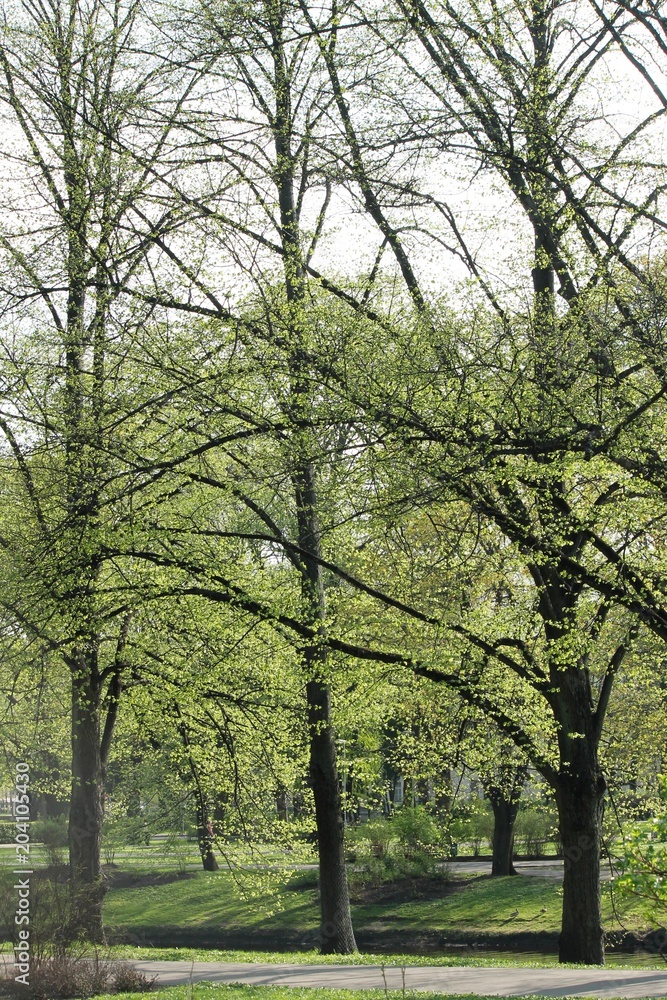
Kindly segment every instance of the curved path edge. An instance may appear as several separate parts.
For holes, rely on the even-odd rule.
[[[499,967],[474,968],[466,967],[385,967],[384,972],[380,966],[310,965],[266,964],[132,960],[128,963],[149,977],[155,976],[159,985],[178,985],[202,981],[256,985],[358,989],[387,988],[400,991],[405,983],[405,989],[449,994],[476,994],[484,996],[524,996],[621,998],[667,998],[667,970],[638,970],[555,968],[542,969]]]

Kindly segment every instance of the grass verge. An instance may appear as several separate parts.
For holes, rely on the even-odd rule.
[[[248,986],[244,985],[199,983],[191,986],[169,987],[162,989],[155,995],[161,1000],[387,1000],[387,996],[397,996],[404,1000],[497,1000],[478,994],[442,994],[408,990],[354,990],[311,988],[296,988],[265,986]],[[126,994],[108,995],[95,1000],[146,1000],[146,994]],[[526,995],[513,1000],[538,1000],[537,996]]]
[[[354,955],[322,955],[316,950],[292,952],[259,951],[189,948],[158,948],[117,945],[107,948],[110,957],[121,960],[152,961],[178,961],[279,964],[300,965],[346,965],[400,967],[447,967],[478,968],[482,967],[549,968],[560,967],[556,955],[535,955],[528,953],[524,958],[514,953],[504,958],[502,953],[492,956],[487,954],[477,955],[390,954],[358,953]],[[621,953],[607,954],[607,964],[617,968],[637,969],[637,965],[629,955]],[[641,964],[641,968],[667,971],[666,963],[657,956],[653,960],[649,959]],[[579,964],[565,966],[569,968],[598,968]]]

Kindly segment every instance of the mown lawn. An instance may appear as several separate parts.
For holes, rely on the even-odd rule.
[[[387,996],[395,995],[404,1000],[492,1000],[492,998],[476,994],[441,994],[407,990],[405,992],[392,990],[387,993],[382,990],[354,990],[311,988],[297,988],[200,983],[192,986],[168,987],[159,991],[156,995],[160,1000],[387,1000]],[[98,997],[96,1000],[145,1000],[147,994],[125,993]],[[515,997],[515,1000],[539,1000],[536,996]]]
[[[207,873],[201,870],[162,884],[140,885],[109,889],[105,904],[105,920],[110,930],[126,933],[169,927],[247,930],[250,939],[254,931],[286,930],[316,934],[319,920],[316,889],[300,874],[275,894],[259,890],[243,898],[229,872]],[[444,883],[428,898],[353,903],[353,922],[358,931],[414,933],[469,931],[500,936],[528,932],[558,933],[561,910],[561,888],[557,879],[519,876],[501,879],[478,876],[460,880],[451,892]],[[626,928],[636,929],[643,926],[643,920],[630,904],[619,907],[615,910]],[[609,894],[603,896],[604,917],[608,930],[617,926]]]

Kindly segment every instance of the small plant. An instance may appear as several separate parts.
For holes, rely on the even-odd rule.
[[[31,961],[29,984],[17,986],[8,970],[0,980],[0,996],[20,1000],[86,1000],[102,993],[114,992],[121,993],[136,993],[147,992],[155,987],[156,977],[149,979],[140,971],[125,963],[102,958],[98,953],[92,955],[67,953],[62,955],[42,957]]]
[[[105,866],[111,866],[114,864],[116,853],[116,846],[108,841],[103,843],[102,853],[103,855]]]
[[[176,833],[171,833],[162,843],[160,853],[166,861],[175,861],[177,869],[180,874],[185,874],[192,855],[192,850],[189,839],[185,840]]]
[[[614,890],[623,896],[634,896],[643,900],[646,916],[654,924],[664,924],[667,917],[667,775],[660,775],[659,779],[661,804],[655,815],[650,821],[637,824],[624,839],[618,865],[620,873],[613,881]]]
[[[382,963],[381,968],[385,998],[385,1000],[390,1000],[389,991],[386,974],[386,967],[384,963]],[[401,994],[402,1000],[405,1000],[406,994],[406,967],[402,965],[401,968],[401,975],[402,985]]]
[[[32,824],[31,835],[34,842],[42,842],[44,849],[47,867],[51,869],[57,869],[63,865],[65,860],[64,850],[68,843],[67,819],[63,816],[36,821]]]
[[[111,977],[114,989],[117,993],[136,993],[147,992],[155,988],[157,980],[157,975],[150,979],[142,972],[127,963],[119,962],[121,963],[113,963]]]

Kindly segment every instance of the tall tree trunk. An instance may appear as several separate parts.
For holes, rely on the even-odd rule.
[[[513,865],[514,826],[518,812],[521,795],[527,776],[527,769],[525,765],[513,763],[501,765],[488,775],[480,775],[486,796],[491,804],[494,816],[494,825],[492,843],[492,876],[507,876],[517,874]]]
[[[321,549],[314,456],[318,453],[318,442],[312,431],[307,430],[312,410],[312,383],[306,359],[305,343],[307,332],[305,317],[306,301],[305,272],[301,253],[298,202],[295,198],[295,157],[292,147],[294,128],[292,114],[291,74],[293,64],[287,57],[283,35],[285,8],[282,4],[268,5],[274,69],[275,114],[272,121],[276,160],[275,177],[279,207],[287,317],[291,346],[289,354],[290,386],[289,412],[295,423],[291,441],[294,457],[292,477],[296,505],[298,545],[306,554],[300,559],[301,585],[306,621],[324,639],[326,608],[320,563]],[[331,723],[330,693],[326,678],[326,649],[317,643],[305,646],[303,659],[305,675],[310,747],[309,780],[314,794],[318,840],[321,913],[321,953],[350,953],[356,951],[349,901],[349,894],[344,856],[344,829],[334,733]]]
[[[344,850],[344,828],[342,816],[342,801],[336,763],[336,752],[334,735],[330,722],[330,694],[328,686],[315,679],[307,684],[308,711],[310,734],[310,782],[314,793],[319,857],[319,882],[321,913],[321,950],[323,954],[347,954],[357,951],[352,925]]]
[[[516,871],[513,864],[514,833],[514,826],[519,806],[519,800],[514,802],[494,796],[490,798],[492,808],[494,816],[494,824],[492,846],[492,877],[516,875]]]
[[[589,753],[588,766],[577,774],[560,774],[556,790],[556,795],[564,860],[563,903],[561,933],[559,941],[559,962],[604,964],[604,937],[602,925],[600,891],[600,868],[601,830],[605,782],[594,755]]]
[[[72,671],[72,725],[71,736],[72,758],[72,784],[69,820],[69,845],[70,879],[73,913],[73,927],[84,932],[92,942],[104,943],[102,907],[105,888],[101,867],[101,836],[104,811],[103,800],[103,769],[100,750],[100,687],[90,678],[96,674],[96,664],[91,664],[84,653],[74,657],[78,668]]]
[[[326,651],[322,645],[311,644],[304,649],[304,667],[307,679],[306,690],[310,748],[309,779],[314,795],[318,841],[321,920],[321,950],[323,954],[347,954],[357,951],[352,924],[344,850],[344,826],[342,814],[342,798],[336,760],[335,734],[331,722],[331,704],[329,687],[325,679]],[[325,598],[318,559],[321,554],[314,469],[310,463],[303,463],[294,476],[299,540],[300,547],[315,557],[303,556],[302,591],[308,611],[309,623],[317,627],[318,632],[324,640]]]

